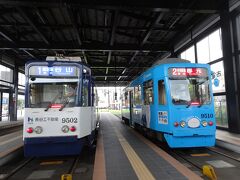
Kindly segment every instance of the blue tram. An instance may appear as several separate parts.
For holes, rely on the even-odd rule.
[[[216,128],[211,80],[211,73],[209,65],[205,64],[195,64],[185,61],[177,59],[167,59],[143,73],[133,81],[130,84],[123,92],[122,101],[122,119],[131,126],[139,126],[147,131],[155,134],[159,140],[166,141],[169,146],[173,148],[192,147],[214,146],[215,142],[215,134]]]
[[[93,142],[98,119],[98,113],[94,106],[96,102],[94,86],[91,75],[91,71],[89,67],[78,61],[76,58],[69,61],[70,56],[65,62],[63,58],[61,61],[53,60],[48,61],[28,62],[25,67],[26,78],[25,101],[25,111],[23,136],[24,146],[24,152],[25,156],[45,156],[68,155],[79,154],[83,146]]]

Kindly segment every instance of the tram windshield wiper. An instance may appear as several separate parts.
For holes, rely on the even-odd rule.
[[[188,100],[186,108],[189,108],[192,104],[191,103],[193,102],[189,101]]]
[[[66,106],[69,102],[69,98],[66,98],[62,106],[59,110],[60,111],[62,111]]]
[[[201,100],[203,101],[199,104],[198,108],[200,108],[205,102],[205,100]]]
[[[54,98],[48,105],[44,111],[48,111],[48,110],[51,106],[57,99],[59,97],[60,93],[58,93]]]

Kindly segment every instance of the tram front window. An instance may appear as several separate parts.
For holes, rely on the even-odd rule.
[[[208,78],[202,78],[196,77],[198,78],[187,77],[189,78],[179,79],[169,79],[170,84],[170,88],[171,96],[173,104],[178,105],[193,105],[191,104],[200,105],[209,104],[211,100],[210,96],[209,87],[209,82]]]
[[[42,78],[32,78],[29,83],[29,87],[30,105],[31,108],[46,108],[49,106],[61,107],[63,105],[67,107],[70,107],[75,106],[77,98],[77,89],[78,85],[77,80],[71,79],[68,80],[64,79],[64,82],[61,82],[61,79],[51,78],[52,79]]]

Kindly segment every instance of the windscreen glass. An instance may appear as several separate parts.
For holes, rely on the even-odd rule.
[[[61,108],[62,106],[67,107],[71,107],[75,106],[78,98],[79,76],[79,70],[75,67],[58,66],[49,68],[50,67],[41,66],[39,67],[31,67],[29,71],[30,76],[29,77],[29,106],[32,108]]]
[[[204,68],[179,68],[182,70],[178,70],[178,68],[171,68],[169,70],[169,74],[170,92],[173,104],[178,105],[201,105],[208,104],[212,101],[211,100],[209,85],[209,80],[207,74],[207,70]]]

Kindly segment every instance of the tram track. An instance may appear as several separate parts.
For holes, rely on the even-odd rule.
[[[95,153],[86,146],[79,155],[73,156],[66,156],[44,157],[35,157],[31,158],[17,157],[21,160],[14,160],[5,165],[0,166],[0,180],[8,180],[31,179],[40,179],[59,180],[63,176],[69,177],[72,176],[72,179],[78,179],[79,175],[85,179],[88,180],[92,179],[93,168]],[[38,178],[36,174],[40,175]]]
[[[204,179],[206,178],[203,173],[203,167],[204,165],[208,165],[212,166],[215,170],[216,175],[220,178],[217,179],[228,179],[231,174],[228,173],[232,173],[236,176],[239,171],[240,164],[240,160],[232,156],[214,149],[206,147],[202,148],[181,149],[172,149],[168,147],[166,148],[162,148],[162,146],[159,146],[175,158],[182,163],[188,166],[191,170],[196,171],[198,171],[200,175],[201,174]],[[227,176],[224,174],[230,174]],[[230,179],[233,179],[237,177],[235,177],[234,177]]]
[[[29,177],[34,172],[30,171],[31,167],[35,167],[32,169],[36,169],[36,171],[44,171],[47,166],[51,170],[55,169],[56,172],[59,166],[63,166],[66,164],[66,167],[63,168],[61,167],[61,171],[60,171],[52,177],[44,179],[58,179],[63,175],[73,175],[78,165],[81,156],[79,155],[80,156],[61,157],[57,157],[51,158],[53,157],[45,158],[38,158],[34,157],[25,159],[20,164],[15,167],[10,171],[0,175],[0,180],[7,180],[24,179]],[[27,177],[23,176],[26,172],[28,173]],[[6,165],[5,169],[9,168]],[[59,178],[54,178],[57,176]],[[68,162],[72,162],[71,164]]]
[[[10,178],[15,174],[18,172],[32,161],[36,158],[30,158],[26,159],[23,163],[20,164],[4,176],[1,177],[3,178],[0,178],[2,180],[6,180]]]
[[[171,150],[171,152],[169,154],[180,157],[182,159],[191,165],[199,170],[200,170],[200,173],[202,171],[202,167],[193,162],[181,155],[178,151],[174,150]]]
[[[170,155],[186,166],[193,171],[198,173],[203,179],[208,179],[203,173],[203,166],[205,165],[209,165],[213,167],[217,176],[219,180],[228,180],[230,176],[231,178],[229,179],[239,179],[240,171],[239,172],[240,164],[240,154],[218,147],[210,147],[190,148],[186,148],[174,149],[170,148],[167,144],[156,139],[148,136],[148,132],[147,134],[146,132],[139,130],[136,131],[141,134],[146,138],[162,149]]]
[[[236,161],[239,162],[240,162],[240,158],[238,159],[225,153],[215,150],[212,148],[205,148],[208,149],[208,150],[221,155]]]

